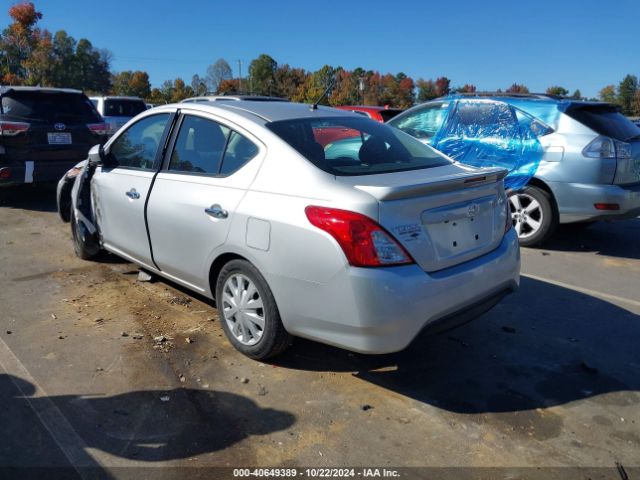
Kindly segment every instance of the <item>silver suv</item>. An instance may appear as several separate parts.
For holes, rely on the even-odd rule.
[[[132,118],[147,109],[145,102],[138,97],[118,96],[109,96],[95,97],[90,97],[91,101],[102,116],[109,127],[109,135],[112,135]]]
[[[449,96],[416,106],[389,120],[389,124],[440,150],[458,161],[476,166],[502,166],[512,170],[504,183],[511,187],[510,198],[512,218],[522,246],[529,246],[541,243],[551,235],[558,224],[589,225],[595,221],[632,218],[640,215],[640,129],[618,111],[617,107],[604,103],[579,101],[532,94],[528,95],[497,95]]]

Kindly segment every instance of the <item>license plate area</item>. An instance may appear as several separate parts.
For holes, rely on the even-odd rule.
[[[438,260],[444,260],[468,254],[475,251],[484,251],[495,243],[494,239],[495,233],[495,216],[496,196],[489,196],[462,203],[431,209],[422,213],[422,221],[423,227],[429,236]]]
[[[48,142],[51,145],[67,145],[72,143],[72,138],[71,133],[67,132],[47,132]]]

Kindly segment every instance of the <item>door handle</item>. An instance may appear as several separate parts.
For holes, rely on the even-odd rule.
[[[228,217],[228,212],[222,208],[219,204],[215,204],[210,207],[205,209],[204,211],[209,215],[215,218],[218,218],[223,219]]]
[[[130,189],[132,190],[126,192],[125,195],[130,198],[133,199],[138,199],[140,198],[140,194],[137,192],[135,188]]]

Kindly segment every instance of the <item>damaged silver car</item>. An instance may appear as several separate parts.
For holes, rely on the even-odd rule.
[[[220,321],[231,343],[248,357],[264,359],[282,352],[296,335],[359,352],[384,353],[404,349],[422,330],[450,328],[484,313],[518,286],[520,262],[518,241],[511,222],[503,181],[506,171],[499,168],[478,168],[461,165],[399,130],[348,112],[296,103],[238,101],[167,105],[143,112],[116,133],[103,148],[95,146],[72,188],[71,223],[75,250],[79,257],[90,260],[104,249],[133,262],[149,272],[171,280],[216,301]],[[330,140],[348,128],[355,140],[337,148]]]

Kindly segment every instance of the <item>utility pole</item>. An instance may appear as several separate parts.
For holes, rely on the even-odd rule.
[[[238,83],[238,88],[239,92],[237,93],[242,93],[242,62],[239,58],[238,63],[239,72]]]

